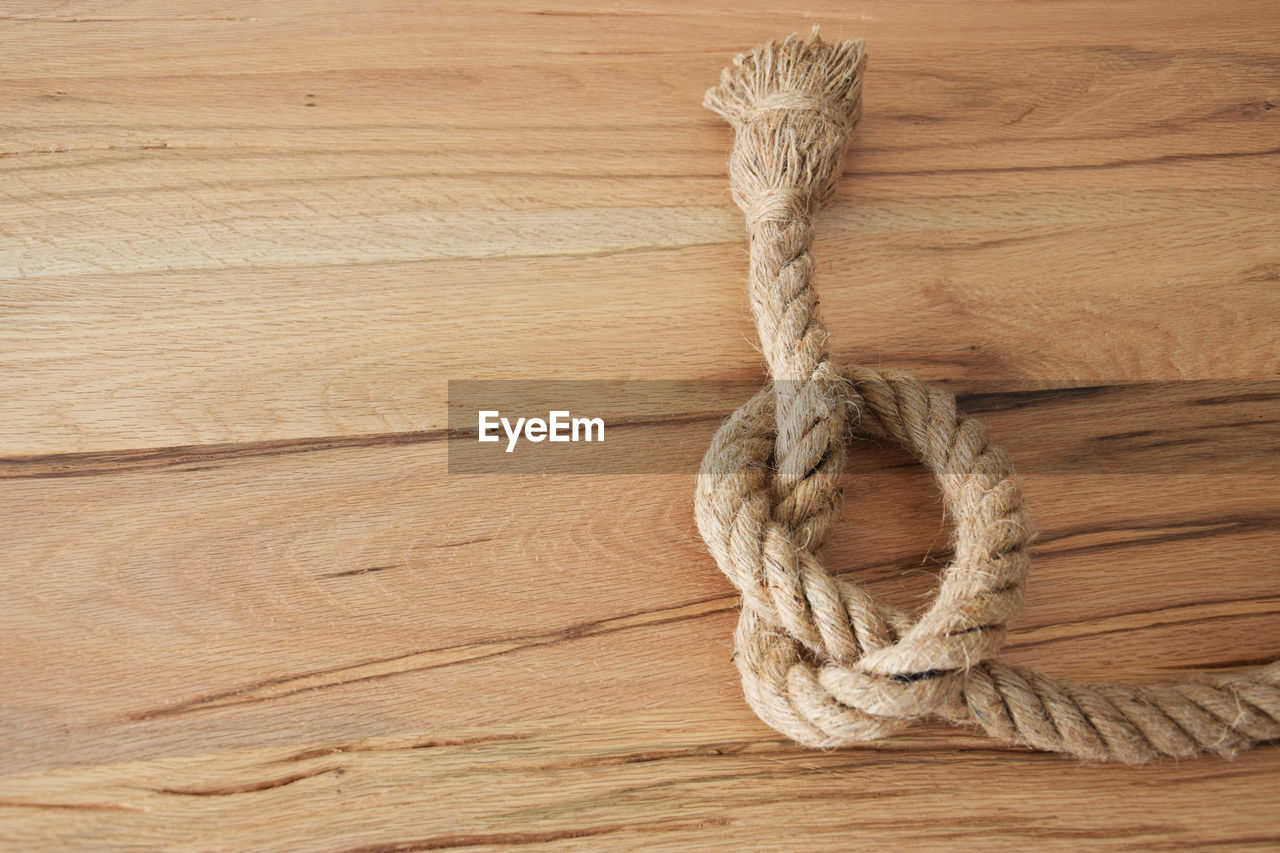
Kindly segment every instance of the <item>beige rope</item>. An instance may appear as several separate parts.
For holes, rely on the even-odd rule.
[[[763,721],[803,744],[826,747],[872,740],[928,716],[979,726],[1003,741],[1095,759],[1138,763],[1160,756],[1190,756],[1207,750],[1227,756],[1260,740],[1280,737],[1280,665],[1183,684],[1142,688],[1067,684],[992,660],[1020,606],[1033,530],[1011,462],[987,440],[983,425],[959,412],[953,396],[898,374],[832,364],[811,281],[812,213],[833,195],[848,134],[858,118],[865,53],[861,41],[823,42],[815,32],[806,39],[795,35],[738,57],[704,101],[737,131],[729,165],[733,197],[746,216],[750,238],[750,300],[772,381],[717,431],[699,474],[696,501],[697,525],[721,569],[743,595],[735,655],[747,700]],[[859,585],[827,574],[817,555],[840,504],[840,480],[849,433],[897,440],[932,471],[954,525],[954,555],[931,607],[916,620],[873,600]]]

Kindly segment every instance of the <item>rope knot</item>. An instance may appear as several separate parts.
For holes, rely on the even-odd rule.
[[[719,565],[744,597],[736,657],[753,708],[770,724],[803,743],[822,746],[881,737],[922,716],[955,713],[968,669],[995,653],[1003,636],[1003,624],[1018,608],[1032,530],[1010,465],[998,450],[987,445],[982,427],[959,413],[953,398],[896,375],[852,367],[816,391],[820,399],[842,393],[839,405],[817,406],[803,402],[816,381],[773,382],[740,408],[718,432],[699,475],[696,521]],[[838,466],[843,465],[846,425],[835,413],[852,407],[861,413],[853,432],[870,437],[898,439],[934,473],[959,530],[979,530],[980,547],[958,546],[935,604],[919,620],[874,600],[858,583],[826,572],[818,553],[840,498]],[[1005,521],[1017,534],[992,543],[980,535],[982,527]],[[794,446],[784,439],[779,423],[806,425]],[[780,420],[779,407],[797,399],[802,411]]]
[[[1280,737],[1280,664],[1253,678],[1219,678],[1209,683],[1145,690],[1067,685],[992,661],[1003,640],[1006,624],[1020,608],[1034,532],[1011,461],[987,440],[983,425],[959,412],[954,396],[896,373],[833,364],[811,284],[812,216],[833,192],[846,139],[858,117],[865,55],[861,42],[823,43],[815,31],[806,39],[795,35],[738,57],[704,102],[731,122],[736,132],[729,166],[733,196],[745,214],[750,235],[750,300],[772,381],[718,429],[698,475],[696,522],[718,565],[743,596],[734,654],[748,702],[765,722],[803,744],[831,746],[876,739],[930,714],[979,725],[1007,740],[1092,758],[1141,762],[1157,755],[1189,755],[1205,750],[1227,753],[1265,737]],[[933,474],[954,527],[953,555],[932,604],[916,618],[874,600],[860,585],[824,569],[819,551],[840,507],[842,475],[849,433],[898,442]]]

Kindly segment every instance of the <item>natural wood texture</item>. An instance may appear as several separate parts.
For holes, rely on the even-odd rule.
[[[0,847],[231,849],[767,848],[1280,845],[1280,749],[1269,745],[1238,759],[1105,768],[999,748],[976,736],[928,726],[870,749],[811,752],[783,743],[743,705],[729,653],[736,601],[693,530],[689,470],[724,410],[634,425],[623,441],[671,453],[674,474],[449,475],[446,464],[446,381],[464,378],[752,379],[762,372],[745,303],[743,225],[726,192],[729,131],[698,102],[735,51],[820,21],[828,37],[863,35],[871,51],[864,110],[836,202],[819,219],[818,285],[839,358],[899,368],[961,390],[1023,467],[1040,534],[1026,608],[1005,657],[1068,677],[1143,680],[1280,658],[1276,380],[1280,359],[1280,12],[1274,3],[900,2],[665,4],[47,3],[0,10],[0,527]],[[947,554],[938,499],[926,476],[889,448],[857,446],[847,476],[848,505],[826,562],[904,607],[923,603]],[[1070,395],[1035,392],[1039,381],[1070,380],[1095,390]]]

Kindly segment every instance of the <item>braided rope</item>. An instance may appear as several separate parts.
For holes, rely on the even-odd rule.
[[[738,57],[704,101],[736,129],[729,169],[734,199],[745,213],[750,239],[750,300],[772,381],[729,418],[716,434],[699,473],[695,510],[699,529],[721,569],[743,596],[734,652],[748,703],[767,724],[805,745],[828,747],[872,740],[932,715],[960,724],[976,724],[1003,741],[1093,759],[1140,763],[1159,756],[1185,757],[1208,751],[1228,756],[1261,740],[1280,737],[1280,662],[1250,673],[1205,677],[1199,682],[1143,688],[1067,684],[992,660],[1021,604],[1033,529],[1011,461],[987,440],[984,426],[960,412],[952,395],[899,374],[832,364],[812,285],[813,213],[833,195],[847,136],[859,117],[865,53],[861,41],[823,42],[815,32],[806,39],[795,35]],[[896,440],[932,472],[954,526],[954,555],[931,606],[918,620],[876,601],[858,584],[827,574],[817,555],[838,510],[849,433]]]

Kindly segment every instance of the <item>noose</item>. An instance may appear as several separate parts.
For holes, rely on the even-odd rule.
[[[1144,687],[1069,684],[993,660],[1021,603],[1034,531],[1013,466],[1002,450],[989,444],[982,424],[960,413],[953,396],[894,372],[833,365],[811,283],[813,215],[834,193],[848,134],[859,117],[865,52],[861,41],[822,42],[815,31],[741,54],[704,101],[731,124],[736,134],[729,165],[733,198],[745,214],[750,242],[749,298],[772,381],[722,425],[701,465],[695,504],[697,524],[718,565],[743,596],[734,655],[748,703],[767,724],[805,745],[827,747],[874,740],[928,716],[975,726],[1006,742],[1093,759],[1140,763],[1159,756],[1187,757],[1206,751],[1228,756],[1259,741],[1280,737],[1280,665],[1180,684]],[[876,601],[856,583],[827,574],[818,555],[841,500],[840,481],[849,433],[896,440],[932,472],[954,527],[954,553],[931,607],[917,619]]]

